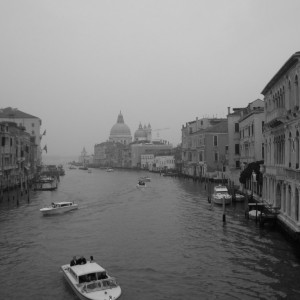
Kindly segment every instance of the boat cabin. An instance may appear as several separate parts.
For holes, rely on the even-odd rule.
[[[214,188],[214,192],[217,193],[224,194],[228,194],[228,190],[226,186],[224,186],[218,185],[220,186],[215,186]]]
[[[66,207],[72,206],[74,203],[72,202],[60,202],[56,203],[52,203],[51,205],[53,208]]]
[[[101,280],[109,278],[108,277],[106,271],[100,266],[96,263],[92,262],[94,263],[89,263],[82,265],[77,265],[70,267],[69,271],[72,275],[75,280],[80,284],[83,283],[87,283],[93,281]]]

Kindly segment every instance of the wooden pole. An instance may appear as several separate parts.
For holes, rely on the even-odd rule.
[[[226,216],[225,201],[225,197],[223,197],[223,223],[227,222],[226,221]]]

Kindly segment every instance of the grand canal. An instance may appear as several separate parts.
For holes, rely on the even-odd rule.
[[[77,298],[65,281],[59,269],[61,265],[69,262],[73,255],[93,256],[109,273],[117,278],[122,288],[122,300],[197,299],[300,299],[300,259],[292,245],[278,232],[271,228],[260,229],[253,220],[245,220],[243,204],[234,205],[227,208],[227,223],[222,223],[222,207],[213,207],[208,203],[204,186],[190,180],[162,177],[157,174],[150,174],[152,180],[145,189],[136,189],[137,178],[145,173],[130,171],[117,171],[109,173],[99,169],[93,169],[92,174],[82,170],[66,170],[66,175],[62,177],[57,191],[31,192],[29,202],[27,195],[18,201],[5,199],[0,202],[0,234],[1,266],[0,299],[59,299],[68,300]],[[72,200],[79,204],[79,210],[50,217],[43,217],[38,209],[54,201]]]

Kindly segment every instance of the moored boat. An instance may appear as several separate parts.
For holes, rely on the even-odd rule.
[[[219,185],[214,187],[214,192],[212,195],[212,200],[214,203],[222,205],[225,201],[225,204],[230,204],[232,200],[232,196],[228,193],[228,190],[226,186]]]
[[[102,267],[97,263],[93,261],[91,262],[89,261],[85,263],[78,265],[72,265],[68,264],[61,266],[61,269],[65,278],[72,288],[73,290],[80,299],[85,300],[89,299],[94,300],[111,300],[118,299],[121,295],[121,288],[116,281],[116,279],[110,276],[103,267]]]
[[[50,215],[60,213],[62,213],[77,209],[78,208],[78,204],[76,204],[73,202],[64,201],[62,202],[56,202],[51,204],[51,206],[42,208],[40,210],[43,214],[44,215]]]
[[[111,168],[107,168],[106,171],[109,172],[113,172],[115,170]]]
[[[245,200],[245,196],[239,193],[236,193],[234,199],[235,197],[235,201],[238,202],[243,202]]]

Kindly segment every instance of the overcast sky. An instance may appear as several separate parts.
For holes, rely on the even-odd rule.
[[[120,111],[133,136],[141,121],[143,125],[150,123],[153,129],[170,128],[160,131],[160,137],[171,142],[175,146],[181,141],[181,126],[197,117],[209,116],[226,117],[228,107],[243,107],[257,98],[263,99],[261,92],[267,83],[292,54],[300,50],[300,1],[296,0],[194,0],[16,0],[0,0],[0,108],[13,107],[42,119],[42,133],[46,128],[47,134],[42,141],[42,146],[47,143],[48,155],[79,155],[84,146],[91,155],[95,144],[106,141]]]

